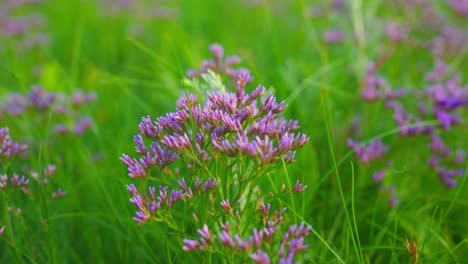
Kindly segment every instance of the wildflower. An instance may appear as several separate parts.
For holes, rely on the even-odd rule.
[[[214,189],[217,184],[216,180],[212,179],[207,179],[205,183],[206,188],[197,193],[194,193],[191,188],[186,185],[185,178],[179,181],[180,190],[171,190],[166,186],[159,186],[159,195],[156,195],[155,187],[148,187],[148,195],[142,194],[138,191],[135,185],[131,184],[127,186],[127,191],[131,196],[130,201],[137,209],[136,216],[132,219],[139,224],[143,224],[152,219],[152,217],[156,217],[158,212],[162,214],[161,210],[163,209],[167,212],[177,203],[186,201],[186,199],[191,199],[195,198],[195,195],[200,195],[208,192]],[[199,185],[203,184],[200,180],[198,184]],[[200,188],[195,187],[196,191],[200,189]]]
[[[80,117],[77,113],[79,108],[94,101],[96,98],[96,94],[92,92],[88,93],[85,93],[78,89],[73,95],[69,96],[59,93],[46,92],[43,88],[37,85],[31,86],[31,91],[26,95],[15,93],[10,94],[2,104],[5,103],[5,108],[0,107],[0,115],[3,112],[8,115],[18,117],[24,116],[30,112],[31,112],[37,116],[46,115],[55,122],[56,118],[61,121],[58,123],[52,123],[53,128],[51,133],[58,135],[72,135],[71,131],[77,136],[81,136],[85,132],[91,128],[92,122],[91,118],[86,116]],[[69,118],[72,122],[72,127],[70,128],[62,122],[62,118]]]
[[[468,2],[465,0],[446,0],[446,3],[450,8],[461,16],[465,16],[464,17],[468,16]]]
[[[328,31],[326,31],[324,35],[324,41],[329,44],[335,44],[342,43],[344,40],[344,33],[340,31],[330,30]]]
[[[367,147],[360,144],[356,142],[351,139],[348,139],[348,147],[352,149],[361,162],[366,164],[381,157],[388,151],[388,147],[387,147],[379,140],[375,140],[370,143]]]
[[[242,60],[237,56],[229,56],[224,59],[224,50],[222,46],[218,44],[212,44],[209,49],[213,59],[203,61],[199,71],[191,70],[187,72],[187,76],[191,78],[200,78],[203,73],[208,73],[209,70],[213,71],[221,75],[226,75],[234,81],[236,81],[241,74],[247,74],[250,72],[245,69],[234,69],[233,67],[239,64]]]
[[[5,226],[1,226],[3,227],[0,227],[0,238],[3,234],[5,229]]]
[[[200,244],[199,242],[194,240],[184,239],[183,242],[184,243],[183,250],[189,252],[197,250],[200,246]]]
[[[52,199],[58,199],[62,197],[66,196],[67,192],[62,190],[61,188],[58,188],[57,191],[52,193],[51,195]]]
[[[436,63],[435,68],[430,72],[426,75],[426,80],[432,83],[436,83],[442,81],[443,77],[444,77],[448,70],[448,68],[446,64],[442,61],[441,60],[437,60]]]
[[[303,134],[293,132],[298,129],[297,122],[283,120],[280,115],[286,108],[283,102],[277,103],[275,98],[271,94],[262,99],[264,87],[257,87],[252,94],[246,94],[244,88],[250,77],[244,74],[239,76],[236,93],[221,93],[214,91],[208,94],[208,100],[203,106],[196,103],[196,98],[192,94],[181,98],[176,111],[158,119],[153,123],[149,117],[143,118],[139,126],[141,135],[134,138],[137,146],[137,154],[144,156],[140,160],[132,159],[124,154],[121,159],[128,168],[130,178],[145,178],[147,173],[155,164],[159,164],[163,167],[194,152],[199,156],[201,161],[208,162],[212,159],[211,155],[217,152],[232,156],[247,155],[264,166],[275,162],[283,155],[287,162],[294,162],[294,150],[303,146],[310,140]],[[141,137],[153,140],[153,153],[149,156]],[[211,141],[212,149],[203,149],[202,146]],[[190,116],[196,118],[194,124],[189,121]]]
[[[267,253],[260,251],[262,250],[257,250],[257,252],[253,254],[250,255],[250,258],[257,264],[270,264],[271,262],[269,257]]]
[[[391,21],[392,22],[387,23],[385,30],[386,33],[388,38],[393,42],[397,43],[401,43],[407,36],[407,29],[403,28],[398,26],[395,22]]]
[[[300,193],[304,192],[304,191],[307,187],[307,185],[303,186],[303,185],[298,182],[300,181],[296,181],[296,183],[293,189],[293,192],[296,193]]]
[[[229,214],[232,215],[232,208],[229,202],[229,200],[225,199],[227,200],[225,200],[220,203],[222,208],[224,212]]]
[[[235,244],[233,240],[230,235],[229,235],[227,231],[223,230],[220,234],[219,237],[221,241],[222,244],[226,247],[235,248]]]
[[[28,145],[21,145],[13,141],[9,133],[9,128],[4,127],[6,128],[0,128],[0,157],[2,157],[6,159],[10,159],[24,152],[28,149]]]

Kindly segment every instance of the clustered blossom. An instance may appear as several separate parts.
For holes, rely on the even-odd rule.
[[[430,51],[435,58],[454,57],[466,53],[466,46],[468,42],[468,37],[463,27],[452,26],[442,13],[435,9],[435,5],[428,1],[400,1],[399,8],[404,10],[406,14],[410,15],[414,23],[406,25],[403,27],[393,28],[392,32],[401,31],[397,34],[404,38],[398,37],[394,40],[391,35],[387,33],[389,37],[392,41],[404,44],[419,50],[424,49]],[[467,0],[446,0],[446,5],[461,16],[466,16],[468,8]],[[417,37],[421,35],[424,36],[424,40]],[[391,6],[394,7],[393,1]]]
[[[338,44],[343,42],[345,38],[345,36],[343,32],[341,31],[333,30],[329,30],[324,33],[324,41],[329,44]]]
[[[245,94],[245,85],[250,79],[249,75],[239,75],[236,93],[222,93],[215,91],[209,92],[207,102],[203,105],[199,104],[194,95],[188,95],[179,99],[176,112],[167,114],[153,122],[150,117],[143,117],[139,126],[140,134],[134,137],[137,152],[141,157],[138,161],[124,154],[121,159],[128,168],[129,176],[133,178],[145,178],[152,167],[157,166],[163,168],[177,160],[190,160],[190,168],[196,167],[198,162],[208,163],[212,160],[215,154],[220,153],[232,157],[246,156],[251,158],[261,166],[266,166],[275,162],[283,156],[286,162],[294,162],[295,150],[305,145],[309,139],[303,134],[294,132],[298,129],[297,121],[288,121],[280,117],[281,113],[286,109],[284,102],[277,103],[275,97],[271,94],[263,98],[265,89],[259,85],[251,94]],[[143,141],[144,138],[152,141],[150,147],[146,147]],[[194,156],[198,161],[193,161]]]
[[[183,251],[212,251],[216,247],[237,252],[257,263],[269,263],[272,257],[262,251],[267,247],[277,247],[279,258],[288,261],[293,259],[306,248],[303,238],[309,234],[310,227],[292,226],[281,241],[278,234],[284,219],[281,215],[285,210],[275,211],[270,219],[270,205],[262,205],[259,209],[262,219],[260,228],[249,222],[245,228],[252,230],[251,236],[243,239],[238,231],[235,232],[229,228],[230,223],[237,229],[243,221],[242,214],[257,210],[256,202],[264,200],[259,195],[261,191],[256,180],[273,164],[293,163],[296,150],[304,146],[310,140],[307,136],[298,132],[299,126],[297,121],[284,119],[282,115],[286,108],[285,102],[278,102],[272,94],[265,95],[265,88],[259,85],[249,94],[245,89],[251,78],[247,71],[231,69],[241,61],[236,57],[229,57],[223,60],[224,51],[221,46],[215,44],[209,47],[214,59],[203,63],[200,72],[193,72],[188,75],[195,78],[207,73],[217,81],[223,82],[216,73],[228,76],[237,82],[232,91],[226,91],[224,86],[210,86],[213,90],[204,94],[205,98],[202,102],[194,95],[187,93],[178,100],[176,111],[154,119],[149,116],[143,117],[138,127],[140,132],[133,137],[137,159],[124,154],[120,159],[127,168],[129,177],[137,180],[153,179],[152,170],[159,169],[164,175],[158,192],[152,185],[143,193],[133,184],[128,185],[127,189],[131,196],[130,202],[138,209],[133,220],[139,224],[143,224],[149,221],[164,222],[177,231],[184,230],[186,226],[179,228],[178,212],[171,209],[176,205],[183,205],[186,213],[192,213],[194,226],[204,225],[197,232],[199,239],[183,239]],[[305,192],[306,186],[297,181],[293,188],[289,190],[289,194]],[[201,205],[212,206],[210,210],[203,212],[193,211]],[[221,230],[214,233],[210,229],[219,224],[217,218],[222,218]],[[180,171],[187,171],[189,176],[178,178]],[[248,168],[255,168],[255,172],[247,172],[244,166]],[[183,170],[178,168],[172,169],[176,165],[184,166]],[[206,78],[200,79],[209,83]]]
[[[388,146],[387,148],[380,140],[375,140],[370,143],[367,147],[352,140],[353,139],[348,139],[348,146],[355,154],[362,163],[367,164],[382,157],[388,150]]]
[[[385,27],[385,31],[389,40],[395,43],[401,43],[406,39],[408,34],[408,30],[406,27],[398,25],[395,21],[391,21],[387,23]]]
[[[204,195],[216,188],[219,185],[215,179],[208,179],[204,182],[197,177],[195,180],[193,188],[188,187],[184,178],[177,182],[179,186],[179,190],[174,189],[170,190],[167,186],[159,186],[159,194],[156,193],[156,189],[153,187],[148,187],[148,194],[142,195],[133,184],[127,186],[128,191],[132,197],[130,201],[138,210],[135,217],[133,219],[136,223],[142,224],[153,218],[157,218],[166,213],[173,207],[176,202],[183,201]]]
[[[56,166],[54,165],[48,165],[43,171],[43,178],[41,179],[39,172],[33,171],[31,173],[31,177],[36,181],[44,185],[48,185],[50,183],[50,179],[52,178],[56,171]]]
[[[237,69],[234,69],[241,61],[240,57],[236,56],[228,56],[224,59],[224,50],[222,46],[218,44],[212,44],[209,49],[213,59],[203,61],[199,70],[197,71],[193,70],[187,71],[187,76],[191,78],[201,78],[202,74],[207,73],[211,71],[215,72],[221,75],[226,75],[234,81],[236,81],[240,75],[249,75],[249,70],[241,68]]]
[[[307,247],[304,241],[305,237],[309,236],[311,230],[311,226],[306,226],[303,222],[299,225],[292,225],[283,231],[283,217],[280,215],[285,212],[285,208],[280,211],[276,211],[271,219],[267,221],[262,221],[267,225],[259,230],[254,227],[249,236],[243,238],[231,230],[229,222],[223,224],[220,232],[214,236],[205,224],[202,229],[198,229],[198,233],[200,237],[198,240],[188,239],[183,239],[183,250],[188,252],[201,251],[207,251],[217,243],[214,238],[218,238],[218,242],[222,245],[225,252],[233,251],[248,257],[255,263],[272,263],[273,259],[278,258],[278,263],[293,263],[294,258],[300,253],[304,251]],[[268,213],[270,209],[270,204],[266,205],[262,204],[260,209],[263,218],[268,218]],[[269,255],[264,249],[272,249],[276,248],[275,255]]]
[[[0,99],[3,103],[0,107],[0,119],[7,117],[16,118],[25,116],[32,113],[42,115],[47,115],[51,112],[57,121],[51,133],[55,134],[66,135],[71,134],[79,136],[91,128],[91,119],[86,116],[79,116],[79,110],[86,105],[90,104],[96,100],[96,94],[93,92],[86,93],[79,89],[75,90],[73,94],[69,96],[59,93],[46,92],[42,87],[35,85],[28,94],[24,95],[17,93],[11,93],[4,100]],[[73,125],[67,125],[61,120],[67,120],[71,119]]]
[[[5,195],[9,196],[12,192],[19,191],[28,196],[33,196],[34,183],[31,184],[30,178],[26,176],[13,172],[11,174],[7,173],[11,166],[5,166],[6,162],[2,160],[8,160],[8,162],[14,158],[18,157],[19,154],[23,153],[28,149],[28,145],[23,145],[13,142],[9,133],[9,128],[0,128],[0,171],[4,174],[0,174],[0,191]],[[41,188],[49,184],[52,177],[56,170],[56,165],[48,165],[44,170],[42,179],[38,172],[31,172],[31,176],[38,184],[39,182]],[[8,212],[15,215],[20,216],[22,215],[22,211],[20,208],[16,208],[6,204],[2,204],[2,206],[8,206]],[[57,199],[65,196],[66,192],[58,188],[58,190],[50,195],[52,199]],[[13,199],[17,196],[13,196],[8,199],[8,203],[21,203],[22,199]],[[5,226],[0,227],[0,236],[4,233]]]
[[[445,0],[446,4],[455,12],[461,16],[465,17],[468,16],[468,1],[466,0]]]
[[[362,80],[361,98],[368,102],[380,102],[392,115],[394,123],[403,139],[411,137],[420,136],[430,141],[430,150],[431,156],[428,162],[429,166],[440,178],[442,183],[448,188],[454,188],[457,184],[456,179],[465,174],[465,169],[462,164],[465,160],[464,149],[453,150],[445,145],[442,139],[448,133],[465,122],[464,111],[468,105],[468,86],[462,84],[461,75],[451,70],[448,62],[452,57],[461,56],[466,53],[467,36],[462,29],[452,25],[430,2],[414,0],[416,1],[400,1],[401,7],[405,14],[416,14],[416,22],[412,24],[397,23],[393,21],[386,21],[384,30],[390,40],[401,45],[406,45],[409,50],[413,49],[420,54],[422,50],[434,60],[434,67],[421,77],[427,82],[423,89],[396,89],[383,77],[378,75],[378,68],[385,63],[385,58],[391,57],[392,49],[381,49],[389,54],[383,54],[378,66],[370,62]],[[376,171],[373,176],[373,180],[386,192],[391,196],[391,205],[396,205],[396,186],[384,186],[383,179],[388,174],[389,166]],[[351,140],[347,144],[355,153],[362,163],[368,163],[372,160],[364,147]],[[456,1],[447,0],[446,2],[454,11],[463,16],[464,1]],[[417,105],[408,103],[409,99],[417,98]],[[377,151],[380,158],[386,153]],[[418,38],[425,35],[425,39]]]
[[[454,151],[445,145],[443,141],[440,137],[436,135],[432,135],[431,140],[430,148],[429,148],[432,155],[428,162],[430,167],[438,174],[443,184],[449,188],[454,188],[458,185],[455,179],[463,176],[465,172],[465,163],[466,155],[464,151],[460,149],[456,151]]]
[[[8,185],[8,179],[9,179],[7,175],[4,175],[0,177],[0,188],[4,190],[8,190],[10,188],[16,188],[26,193],[28,192],[27,187],[29,183],[29,179],[26,179],[25,176],[21,176],[21,177],[16,174],[12,174],[14,175],[10,178],[10,185]]]
[[[462,121],[462,116],[456,114],[456,111],[468,106],[468,87],[461,85],[461,78],[457,75],[447,76],[448,67],[442,60],[436,60],[434,69],[427,74],[425,78],[429,83],[427,87],[419,92],[414,92],[413,96],[420,98],[417,112],[411,113],[405,110],[401,101],[405,98],[403,93],[399,96],[387,96],[383,93],[377,94],[375,87],[376,80],[381,80],[379,83],[385,84],[387,94],[393,94],[391,86],[380,77],[378,77],[375,67],[369,67],[364,80],[364,86],[362,96],[364,100],[376,101],[380,100],[384,102],[386,109],[392,111],[395,123],[399,129],[400,135],[404,137],[423,135],[430,136],[431,140],[431,150],[434,155],[430,160],[429,163],[434,170],[440,177],[443,184],[450,188],[456,187],[455,178],[461,177],[464,173],[464,168],[459,168],[453,171],[443,167],[437,166],[440,159],[450,155],[450,149],[442,146],[441,140],[438,134],[448,132],[454,127],[459,125]],[[367,163],[369,159],[366,152],[358,147],[355,142],[349,141],[348,146],[353,150],[363,163]],[[422,120],[437,120],[437,125],[424,125]]]
[[[6,128],[0,128],[0,157],[6,159],[10,159],[16,156],[21,153],[24,153],[28,148],[28,146],[24,144],[23,145],[16,143],[12,140],[10,135],[9,132],[9,128],[4,127]]]
[[[41,13],[35,12],[24,12],[23,8],[39,6],[38,5],[43,2],[39,0],[5,0],[0,3],[0,37],[15,41],[16,47],[20,50],[28,50],[38,46],[42,46],[48,43],[48,36],[44,31],[46,24],[45,18]],[[0,42],[0,48],[4,48],[1,45],[4,44]]]

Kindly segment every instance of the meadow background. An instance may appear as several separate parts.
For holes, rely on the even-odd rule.
[[[429,114],[422,117],[422,121],[433,126],[448,147],[468,151],[467,100],[468,44],[467,1],[391,1],[308,1],[304,0],[222,1],[207,0],[189,1],[76,1],[64,0],[24,1],[4,0],[0,5],[0,128],[9,127],[13,141],[30,144],[28,156],[11,164],[3,161],[1,174],[10,174],[12,170],[26,175],[31,167],[40,172],[49,164],[56,164],[56,169],[51,190],[37,189],[34,196],[17,195],[22,213],[5,210],[10,204],[2,193],[0,227],[5,226],[5,232],[0,238],[0,263],[191,263],[195,255],[182,250],[182,237],[161,223],[136,224],[132,219],[135,209],[125,186],[133,182],[119,158],[125,153],[134,153],[133,135],[138,134],[138,125],[142,116],[157,117],[174,110],[177,99],[189,88],[183,82],[189,69],[198,69],[202,60],[211,57],[208,47],[214,43],[222,44],[226,54],[236,54],[242,59],[241,66],[251,71],[254,80],[247,88],[250,92],[260,83],[288,106],[285,115],[300,122],[300,131],[310,137],[310,142],[296,153],[297,162],[287,168],[291,185],[299,180],[307,187],[296,202],[294,213],[314,230],[307,239],[308,247],[301,259],[303,263],[465,263],[468,257],[468,185],[466,181],[467,162],[464,158],[457,165],[463,175],[456,179],[457,186],[449,189],[429,165],[431,138],[426,135],[402,137],[392,115],[383,102],[367,102],[362,97],[370,62],[375,62],[377,74],[395,89],[402,88],[409,92],[404,97],[405,106],[415,112],[421,99],[413,93],[459,74],[457,121],[446,129],[440,128],[439,119]],[[51,133],[57,124],[54,114],[29,112],[21,116],[8,115],[6,108],[11,93],[29,94],[33,85],[38,85],[48,92],[59,92],[70,95],[79,90],[94,93],[96,100],[80,108],[71,107],[73,114],[60,121],[72,127],[78,116],[88,117],[89,129],[78,135],[59,135]],[[348,146],[349,137],[364,143],[379,138],[388,148],[388,153],[368,164],[360,161]],[[8,20],[37,17],[27,22],[24,31],[8,32]],[[449,69],[434,82],[428,77],[440,60]],[[278,187],[285,182],[284,171],[278,168],[273,178]],[[385,167],[385,179],[376,185],[373,174]],[[47,198],[59,186],[67,195],[58,199]],[[449,34],[447,27],[459,33]],[[398,25],[392,32],[391,23]]]

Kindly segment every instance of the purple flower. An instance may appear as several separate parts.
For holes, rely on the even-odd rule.
[[[269,264],[271,263],[270,258],[267,253],[264,252],[260,250],[257,250],[257,252],[253,254],[250,255],[250,258],[255,262],[253,263],[260,264]]]
[[[235,248],[235,244],[233,240],[227,231],[223,230],[222,231],[219,236],[220,239],[223,246],[231,248]]]
[[[345,37],[343,32],[341,31],[331,30],[324,32],[324,41],[329,44],[338,44],[343,42]]]
[[[199,71],[191,70],[187,72],[187,77],[192,78],[200,78],[202,74],[206,73],[210,70],[215,72],[221,75],[226,75],[234,81],[236,81],[240,75],[249,73],[249,71],[245,69],[234,69],[233,67],[240,63],[241,59],[237,56],[230,56],[226,57],[223,62],[224,50],[222,46],[218,44],[212,44],[209,49],[211,54],[213,58],[212,60],[206,60],[202,62],[201,66]]]
[[[194,240],[184,239],[183,242],[184,243],[183,250],[189,252],[195,251],[199,249],[200,245],[200,243],[199,242]]]
[[[0,157],[2,157],[6,159],[10,159],[18,155],[27,151],[28,147],[27,145],[21,145],[16,143],[12,140],[10,135],[9,132],[9,128],[0,128]]]
[[[66,196],[67,192],[62,190],[60,189],[62,188],[58,188],[56,192],[52,193],[51,197],[53,198],[51,199],[56,199]]]
[[[200,238],[202,248],[205,249],[207,248],[209,244],[213,243],[213,239],[212,238],[209,230],[207,225],[206,224],[201,228],[203,229],[198,229],[197,231],[201,238],[201,240]]]
[[[168,203],[168,208],[171,208],[175,202],[180,201],[184,199],[184,195],[182,190],[178,191],[172,191],[170,197],[170,199]]]
[[[224,200],[220,203],[220,204],[222,208],[222,209],[224,212],[232,215],[232,208],[230,204],[228,199]]]
[[[374,177],[372,177],[374,182],[377,183],[381,182],[385,176],[385,171],[381,170],[377,172],[372,176]]]
[[[88,117],[82,117],[75,126],[74,131],[75,135],[77,136],[81,136],[87,130],[91,128],[91,119]]]
[[[395,22],[392,21],[387,24],[385,29],[387,36],[392,42],[399,43],[403,42],[407,36],[407,30],[404,28],[398,26]]]
[[[304,191],[307,187],[307,185],[303,186],[299,181],[296,181],[296,183],[293,189],[293,192],[296,193],[300,193],[304,192]]]
[[[435,115],[438,120],[439,121],[442,128],[447,131],[448,130],[453,126],[458,125],[460,122],[461,121],[459,117],[444,111],[440,110],[435,110]]]
[[[446,0],[446,3],[450,8],[461,16],[468,16],[468,1],[466,0]]]
[[[372,161],[380,158],[388,151],[388,147],[387,147],[379,140],[375,140],[370,143],[367,147],[356,142],[351,139],[348,139],[348,146],[355,154],[361,162],[366,164],[371,162]]]
[[[442,81],[443,77],[444,77],[448,70],[448,68],[446,64],[442,61],[441,60],[437,60],[436,63],[435,68],[430,72],[426,75],[426,80],[432,83],[434,83]]]

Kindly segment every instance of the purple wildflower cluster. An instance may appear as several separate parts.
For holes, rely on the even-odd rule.
[[[38,12],[31,12],[25,13],[23,9],[34,8],[43,2],[40,0],[5,0],[0,3],[0,36],[5,39],[14,40],[14,46],[20,50],[29,50],[35,47],[46,45],[48,41],[48,37],[44,30],[46,23],[43,15]],[[1,45],[0,48],[4,48]]]
[[[188,187],[184,178],[177,182],[179,186],[179,190],[171,190],[169,193],[169,188],[166,186],[160,186],[158,195],[154,187],[148,187],[148,194],[144,195],[140,194],[136,187],[132,184],[127,186],[128,191],[132,197],[130,201],[138,210],[133,220],[139,224],[143,224],[152,219],[156,221],[163,221],[164,217],[174,205],[175,203],[180,201],[183,202],[204,196],[211,191],[217,188],[218,184],[215,179],[208,179],[204,182],[197,177],[195,180],[193,187]]]
[[[446,0],[446,4],[455,12],[459,15],[464,17],[468,16],[468,1],[464,0]]]
[[[0,140],[1,144],[0,153],[0,157],[6,159],[11,159],[16,156],[26,151],[27,149],[27,145],[22,145],[14,142],[11,138],[8,128],[0,128]]]
[[[158,190],[151,186],[144,192],[140,192],[134,184],[127,185],[127,189],[131,196],[130,202],[138,209],[133,220],[139,224],[151,221],[163,222],[177,231],[185,230],[186,226],[180,226],[180,217],[185,217],[183,222],[187,222],[186,216],[180,215],[180,210],[170,210],[176,206],[184,207],[183,211],[192,213],[194,222],[190,226],[204,226],[198,230],[199,240],[185,239],[183,249],[187,251],[211,251],[213,247],[220,246],[248,257],[258,263],[270,263],[272,248],[274,244],[277,248],[276,252],[283,263],[289,263],[306,248],[303,238],[309,234],[310,227],[292,225],[282,239],[274,235],[281,230],[283,222],[282,211],[274,213],[271,219],[268,214],[270,205],[260,207],[261,229],[257,229],[244,216],[259,210],[255,205],[262,199],[259,195],[261,191],[258,180],[273,164],[294,163],[295,150],[304,146],[310,139],[298,131],[298,121],[284,119],[282,115],[286,108],[284,102],[278,102],[272,94],[265,95],[265,88],[259,86],[250,93],[246,93],[246,85],[252,81],[250,75],[245,71],[233,72],[222,63],[223,49],[218,45],[212,45],[211,49],[214,59],[212,69],[237,79],[236,85],[233,92],[213,90],[207,93],[204,102],[199,102],[195,95],[186,94],[179,99],[176,111],[153,120],[150,116],[143,117],[139,126],[140,133],[134,136],[135,150],[140,158],[132,158],[124,153],[121,158],[128,170],[128,175],[135,180],[151,179],[162,183]],[[253,234],[246,238],[240,238],[241,230],[235,231],[229,228],[230,223],[233,227],[251,228]],[[301,193],[307,188],[298,181],[287,194]],[[159,169],[165,175],[161,178],[152,176],[152,168]],[[214,238],[211,234],[212,230],[216,230],[220,233]],[[188,172],[189,177],[180,177],[181,172]],[[211,68],[202,66],[201,73]],[[183,165],[173,169],[172,164]],[[283,185],[281,192],[286,191]],[[222,225],[219,219],[224,219]]]
[[[207,101],[204,105],[198,104],[194,95],[188,95],[181,98],[178,103],[176,112],[167,114],[153,122],[150,117],[143,117],[139,126],[140,134],[135,136],[136,152],[142,157],[138,160],[132,159],[125,153],[121,159],[128,168],[129,176],[133,178],[142,178],[146,177],[150,169],[156,165],[163,168],[177,160],[188,161],[190,169],[209,162],[221,153],[230,157],[251,157],[258,165],[266,166],[275,162],[282,157],[289,163],[294,162],[295,150],[303,146],[308,142],[308,138],[303,134],[294,132],[299,128],[297,121],[288,121],[281,117],[281,113],[286,109],[284,102],[277,103],[273,95],[263,96],[265,88],[259,86],[250,94],[245,94],[245,86],[250,80],[249,75],[245,74],[238,77],[236,93],[222,93],[215,91],[209,92]],[[153,141],[148,148],[144,143],[143,138]]]
[[[430,169],[440,177],[441,182],[448,188],[453,188],[457,186],[456,179],[464,175],[465,149],[452,149],[446,146],[443,140],[444,136],[465,123],[464,114],[468,105],[468,86],[463,84],[460,74],[453,70],[448,63],[452,57],[465,54],[468,39],[461,29],[452,26],[449,22],[430,2],[417,0],[401,1],[398,4],[406,16],[414,18],[414,14],[418,18],[414,23],[403,24],[388,20],[383,31],[392,43],[391,48],[383,49],[382,59],[375,63],[369,63],[362,80],[361,98],[368,103],[379,103],[390,113],[401,138],[405,140],[419,136],[427,139],[430,144],[429,149],[431,156],[428,162]],[[418,54],[422,51],[433,60],[433,67],[423,76],[424,87],[420,89],[396,89],[378,72],[394,50],[404,46],[407,50]],[[367,148],[349,138],[348,145],[362,163],[367,164],[374,160],[383,158],[389,148],[383,145],[379,140],[372,142]],[[377,170],[373,176],[373,180],[392,197],[390,203],[395,206],[397,200],[395,186],[384,186],[383,181],[391,166],[391,160],[384,169]],[[458,13],[463,2],[455,7],[455,2],[446,1]],[[419,39],[422,36],[429,41]],[[415,97],[418,104],[413,104]]]
[[[0,157],[1,159],[10,161],[17,158],[21,158],[21,154],[25,153],[28,149],[28,145],[24,144],[19,144],[13,141],[10,136],[8,128],[0,128],[0,141],[2,144],[0,150]],[[20,176],[14,172],[10,178],[5,172],[0,179],[0,188],[4,191],[11,189],[18,189],[27,194],[30,194],[31,192],[27,187],[29,186],[30,180],[27,176]],[[36,171],[31,171],[30,176],[40,185],[45,186],[49,184],[56,171],[56,165],[48,165],[44,170],[42,174]],[[57,196],[64,196],[65,192],[59,188],[52,197]]]
[[[464,173],[462,166],[453,171],[437,166],[438,162],[441,158],[451,156],[451,150],[443,146],[442,140],[438,135],[444,133],[448,133],[453,128],[461,124],[463,120],[462,118],[461,111],[468,106],[468,86],[461,85],[460,76],[456,75],[447,77],[448,67],[444,62],[436,61],[434,69],[426,75],[428,86],[424,89],[414,92],[409,96],[415,96],[419,99],[419,103],[415,112],[411,112],[405,108],[403,101],[410,93],[402,89],[396,90],[392,90],[391,86],[382,78],[378,76],[374,67],[370,67],[366,74],[363,84],[362,97],[364,100],[372,102],[383,101],[385,108],[393,113],[393,119],[399,130],[400,137],[409,137],[421,135],[431,137],[431,151],[434,156],[429,162],[434,171],[441,177],[441,181],[449,188],[456,187],[456,182],[452,179],[462,176]],[[364,150],[358,151],[354,142],[349,139],[349,146],[359,157],[364,164],[369,161],[368,155],[373,157],[375,150]],[[436,122],[432,124],[428,124],[423,120],[435,120]],[[379,157],[385,154],[381,151],[376,151],[380,153]],[[463,153],[463,150],[456,150],[457,153]],[[460,165],[464,162],[462,158]]]
[[[435,58],[454,57],[466,53],[466,46],[468,42],[468,37],[463,27],[459,28],[451,24],[444,14],[437,9],[433,2],[421,0],[413,0],[409,1],[398,1],[398,7],[406,17],[411,17],[413,23],[404,25],[393,21],[389,21],[385,32],[389,40],[400,45],[406,45],[412,48],[428,50]],[[466,11],[467,7],[466,0],[446,0],[446,5],[461,16],[466,16]],[[424,39],[417,37],[422,35]],[[461,26],[462,23],[455,23]]]
[[[308,247],[304,242],[305,237],[309,236],[311,230],[311,226],[306,226],[303,222],[298,226],[293,224],[285,229],[282,214],[286,211],[286,207],[279,211],[275,211],[269,219],[270,204],[266,205],[262,204],[260,210],[265,226],[258,231],[255,227],[246,238],[242,238],[235,230],[236,226],[229,223],[228,221],[221,225],[219,232],[214,236],[206,224],[202,228],[197,230],[199,236],[199,240],[187,239],[183,240],[184,245],[182,250],[190,252],[197,252],[210,251],[212,247],[217,243],[228,256],[230,252],[236,252],[238,257],[245,259],[249,258],[255,263],[261,264],[264,263],[272,263],[274,258],[278,258],[278,263],[293,263],[294,259]]]
[[[38,119],[45,117],[50,117],[49,114],[52,114],[53,119],[56,123],[51,133],[53,134],[81,136],[85,132],[91,128],[91,119],[86,116],[80,116],[79,111],[81,108],[95,101],[97,96],[93,92],[85,93],[79,89],[75,90],[73,94],[69,96],[62,93],[53,93],[44,91],[40,86],[33,86],[28,94],[24,95],[17,93],[12,93],[2,100],[2,104],[0,107],[0,119],[9,118],[16,119],[23,116],[36,115]]]
[[[17,189],[19,191],[28,197],[32,197],[36,188],[45,188],[50,182],[55,173],[56,169],[56,165],[48,165],[42,174],[32,171],[31,174],[31,178],[23,175],[20,175],[14,172],[9,176],[7,169],[9,169],[11,162],[17,158],[21,158],[21,154],[25,153],[28,149],[27,145],[18,144],[12,140],[8,128],[0,128],[0,140],[1,144],[0,151],[0,172],[0,192],[7,196],[11,195],[10,199],[5,200],[5,204],[2,203],[2,207],[7,208],[9,213],[20,216],[23,211],[19,208],[15,208],[9,205],[15,203],[21,204],[24,203],[24,199],[16,199],[17,195],[12,195]],[[59,188],[51,194],[51,199],[57,199],[66,195],[66,192]],[[36,180],[38,186],[32,186],[30,179]],[[3,225],[0,230],[0,236],[2,235],[5,228]]]
[[[224,59],[224,50],[222,46],[218,44],[212,44],[209,49],[211,54],[213,58],[209,60],[204,60],[201,65],[199,71],[191,70],[187,72],[187,76],[191,78],[199,78],[205,73],[212,71],[220,75],[224,76],[228,76],[231,80],[236,81],[241,74],[245,76],[249,75],[249,70],[243,68],[235,69],[233,68],[241,62],[241,58],[235,55],[228,56]]]
[[[382,142],[379,140],[375,140],[371,142],[368,146],[365,146],[359,143],[352,140],[353,139],[348,139],[348,146],[355,154],[362,163],[367,164],[382,157],[388,150],[388,147],[384,146]]]

